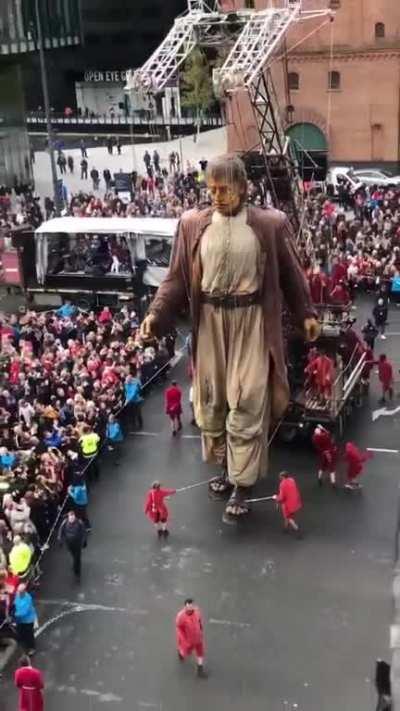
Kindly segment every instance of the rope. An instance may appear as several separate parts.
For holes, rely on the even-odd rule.
[[[328,78],[329,84],[328,88],[327,111],[327,142],[329,147],[330,135],[331,123],[332,101],[332,90],[331,86],[332,82],[333,57],[334,39],[334,24],[331,20],[330,31],[330,45],[329,68]]]

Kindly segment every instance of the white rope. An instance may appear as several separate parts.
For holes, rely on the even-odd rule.
[[[332,91],[331,84],[332,80],[333,60],[334,36],[334,24],[331,20],[330,35],[330,53],[329,57],[328,88],[327,111],[327,135],[328,149],[329,147],[331,124],[332,100]]]
[[[176,489],[176,493],[180,493],[203,485],[208,484],[213,480],[211,479],[204,481]]]
[[[270,495],[272,496],[259,497],[261,498],[246,499],[246,503],[251,503],[262,502],[276,499],[274,495]]]

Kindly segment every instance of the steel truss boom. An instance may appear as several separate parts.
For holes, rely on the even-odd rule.
[[[222,46],[230,48],[228,55],[221,68],[214,71],[213,80],[216,94],[223,99],[239,91],[244,91],[248,94],[253,110],[259,134],[259,147],[264,159],[267,177],[267,186],[275,205],[287,211],[297,233],[301,228],[299,183],[296,166],[290,154],[289,140],[285,136],[280,120],[280,114],[269,69],[290,28],[296,23],[313,18],[321,18],[335,15],[330,10],[302,11],[302,0],[280,0],[281,6],[260,11],[244,10],[233,12],[223,12],[219,10],[217,0],[188,0],[188,12],[176,19],[172,28],[162,43],[140,69],[128,73],[126,90],[160,93],[172,79],[176,80],[179,69],[196,46]]]

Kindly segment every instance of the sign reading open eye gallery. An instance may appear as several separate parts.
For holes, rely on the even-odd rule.
[[[108,82],[112,83],[125,82],[127,73],[126,70],[109,70],[105,71],[97,70],[86,70],[84,73],[84,82],[95,82],[93,83],[102,82],[106,83]]]

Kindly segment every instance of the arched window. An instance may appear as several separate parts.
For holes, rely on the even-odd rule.
[[[299,90],[299,74],[296,72],[291,72],[289,73],[288,74],[288,88],[291,90]]]
[[[340,89],[341,83],[341,77],[340,72],[336,71],[332,71],[328,73],[328,89],[331,90],[336,90]]]
[[[375,38],[377,39],[381,39],[385,37],[385,27],[384,23],[380,22],[375,24]]]

